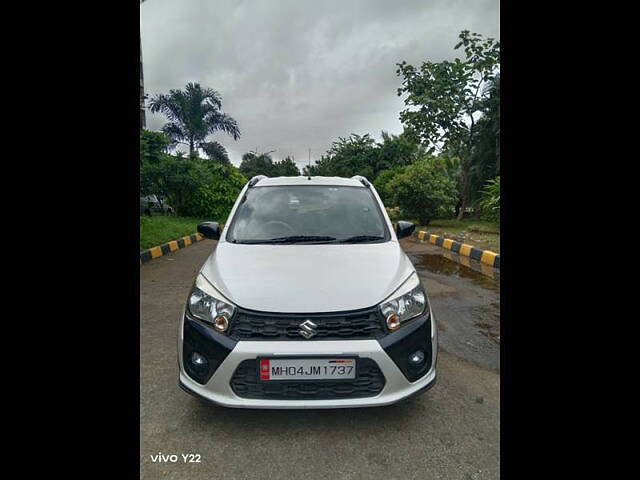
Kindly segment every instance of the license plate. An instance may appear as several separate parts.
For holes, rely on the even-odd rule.
[[[266,381],[277,380],[331,380],[352,379],[356,378],[356,359],[352,358],[328,358],[306,359],[299,358],[295,359],[259,359],[260,380]]]

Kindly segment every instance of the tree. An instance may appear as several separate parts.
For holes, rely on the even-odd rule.
[[[219,143],[214,141],[215,142],[209,142],[203,145],[203,149],[208,158],[216,161],[223,164],[230,165],[230,160],[227,151],[224,146]]]
[[[195,158],[200,149],[213,151],[214,147],[208,145],[207,138],[211,134],[221,131],[228,134],[235,140],[240,139],[240,131],[236,121],[231,117],[221,111],[222,101],[220,94],[211,88],[203,88],[197,83],[188,83],[184,90],[173,89],[167,94],[154,95],[149,102],[150,111],[155,112],[162,112],[170,121],[162,127],[162,131],[170,138],[172,149],[179,144],[189,145],[189,157]]]
[[[426,150],[415,137],[405,131],[399,135],[391,135],[382,130],[381,135],[382,141],[377,143],[368,134],[362,135],[352,134],[347,138],[340,137],[320,160],[310,167],[305,167],[303,171],[305,175],[309,174],[313,175],[350,177],[356,175],[361,175],[373,181],[384,171],[398,167],[409,165],[426,155]]]
[[[470,201],[477,201],[481,198],[483,189],[487,182],[500,174],[499,149],[500,119],[500,74],[490,81],[486,88],[487,95],[483,104],[483,116],[477,121],[477,134],[472,155],[470,177]]]
[[[425,62],[417,69],[404,61],[398,64],[397,74],[403,78],[402,85],[398,90],[398,95],[408,94],[404,104],[409,107],[400,113],[400,119],[407,129],[418,135],[431,152],[445,148],[459,158],[461,163],[460,194],[460,208],[458,219],[462,218],[469,199],[469,188],[471,173],[473,148],[477,133],[477,120],[482,115],[487,93],[486,85],[499,73],[500,51],[500,43],[491,38],[483,39],[481,35],[464,30],[459,35],[460,42],[454,48],[464,47],[465,61],[457,58],[453,61]]]
[[[240,171],[249,179],[257,175],[265,175],[270,177],[283,176],[300,176],[300,171],[293,159],[288,156],[280,161],[274,162],[271,157],[271,152],[259,153],[256,151],[251,151],[243,155],[240,167]]]
[[[425,158],[427,152],[417,139],[408,132],[404,132],[399,135],[391,135],[384,131],[381,132],[382,141],[376,144],[377,148],[374,156],[375,160],[374,171],[375,173],[374,178],[378,177],[378,175],[387,170],[409,165],[420,159]]]
[[[406,170],[406,166],[397,166],[395,168],[383,171],[379,174],[374,182],[374,186],[379,195],[386,206],[390,206],[395,205],[396,200],[393,192],[390,187],[391,181],[397,176],[401,174]]]
[[[140,163],[149,162],[153,163],[158,162],[161,156],[166,153],[170,143],[170,139],[164,134],[160,132],[156,132],[143,129],[140,130]]]
[[[274,165],[270,154],[273,152],[259,153],[256,151],[250,151],[242,156],[241,164],[239,168],[243,175],[248,179],[250,179],[257,175],[261,175],[272,176],[274,169]]]
[[[208,179],[208,173],[204,167],[202,159],[183,157],[181,152],[177,156],[165,155],[156,163],[146,163],[142,165],[140,170],[141,184],[146,186],[147,191],[143,192],[166,196],[170,205],[174,207],[178,215],[183,215],[183,206],[189,195]]]
[[[211,161],[207,159],[186,157],[181,153],[175,156],[163,154],[157,162],[146,162],[141,165],[140,173],[141,181],[141,194],[157,194],[166,196],[168,202],[176,211],[178,215],[195,216],[203,217],[207,216],[217,220],[224,220],[246,180],[235,166]]]
[[[304,168],[304,175],[310,174],[316,176],[335,176],[350,177],[356,175],[362,175],[372,180],[378,173],[375,156],[376,147],[375,140],[368,135],[370,134],[360,135],[352,134],[347,138],[339,137],[338,141],[333,142],[328,151],[313,165]]]
[[[431,160],[421,160],[404,168],[403,172],[395,176],[389,181],[388,188],[392,193],[394,204],[400,207],[404,215],[417,219],[423,226],[427,226],[432,219],[450,216],[456,203],[457,193],[455,182],[446,176],[438,163]]]
[[[154,191],[157,187],[155,181],[154,172],[159,164],[165,159],[167,149],[170,141],[163,133],[140,129],[140,155],[139,159],[140,165],[140,196],[144,196],[154,194],[160,192]]]
[[[225,222],[239,194],[247,180],[237,168],[231,164],[227,165],[203,160],[204,167],[207,172],[207,177],[194,191],[190,192],[183,206],[184,215],[193,217],[206,218],[214,221]]]
[[[270,176],[300,176],[300,171],[294,160],[288,156],[282,160],[278,162],[273,163],[273,168]]]
[[[500,223],[500,176],[498,176],[493,179],[488,181],[485,187],[482,191],[481,197],[479,203],[483,211],[483,219],[495,222]]]

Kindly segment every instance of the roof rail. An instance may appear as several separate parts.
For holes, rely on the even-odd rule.
[[[249,187],[253,187],[254,186],[260,181],[268,177],[264,175],[257,175],[253,177],[252,177],[249,182]]]
[[[363,176],[359,175],[356,175],[350,178],[360,181],[365,187],[369,187],[370,186],[370,182]]]

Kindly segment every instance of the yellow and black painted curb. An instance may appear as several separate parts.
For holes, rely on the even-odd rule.
[[[484,264],[496,268],[500,269],[500,254],[487,250],[483,250],[467,244],[462,243],[437,235],[428,233],[427,231],[418,231],[418,239],[422,241],[428,241],[433,244],[449,250],[462,256],[467,256]]]
[[[199,241],[204,240],[204,237],[199,233],[195,233],[166,243],[144,250],[140,252],[140,265],[151,260],[175,251],[189,246]]]

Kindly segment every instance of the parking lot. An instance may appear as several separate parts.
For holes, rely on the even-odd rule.
[[[326,479],[499,479],[500,442],[500,367],[499,271],[487,268],[432,245],[410,238],[401,242],[426,286],[438,324],[439,335],[438,380],[435,386],[424,394],[397,405],[377,408],[340,410],[239,410],[217,407],[193,398],[179,388],[176,347],[179,316],[197,271],[217,243],[207,240],[144,264],[140,269],[140,429],[141,479],[266,479],[295,478]]]

